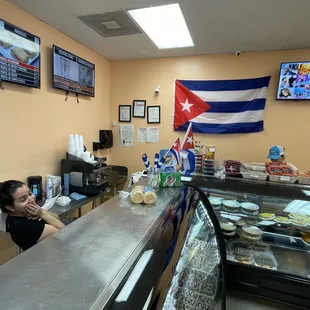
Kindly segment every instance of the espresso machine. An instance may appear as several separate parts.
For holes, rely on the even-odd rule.
[[[67,153],[66,158],[61,161],[61,174],[63,179],[65,173],[70,175],[70,193],[75,192],[86,195],[94,195],[98,194],[103,191],[108,187],[108,180],[105,174],[107,167],[106,161],[106,157],[100,158],[96,157],[94,163],[86,162],[80,158],[73,155]]]

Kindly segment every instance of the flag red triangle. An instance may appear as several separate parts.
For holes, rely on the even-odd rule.
[[[210,105],[205,102],[182,84],[180,81],[176,80],[175,83],[175,92],[174,113],[175,111],[174,118],[174,130],[177,130],[181,126],[185,124],[194,118],[205,112],[211,108]]]
[[[184,138],[182,149],[185,150],[193,149],[194,147],[194,140],[192,128],[192,125],[191,122],[187,130],[186,134]]]

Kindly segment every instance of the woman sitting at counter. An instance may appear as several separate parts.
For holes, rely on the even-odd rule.
[[[0,206],[2,211],[8,213],[6,220],[6,229],[10,234],[12,239],[18,246],[24,250],[28,249],[37,243],[57,232],[65,226],[59,219],[57,215],[54,215],[38,206],[36,203],[35,197],[28,187],[23,182],[12,180],[10,180],[0,184]]]

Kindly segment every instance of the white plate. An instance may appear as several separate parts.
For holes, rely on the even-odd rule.
[[[240,206],[240,205],[237,201],[233,200],[224,200],[223,199],[222,204],[225,206],[229,208],[239,208]]]
[[[242,229],[243,233],[249,234],[251,236],[261,236],[263,232],[262,231],[262,230],[255,226],[249,225],[245,226],[243,226]]]
[[[253,203],[249,202],[245,202],[241,203],[241,208],[242,208],[249,211],[257,211],[259,210],[259,206]]]
[[[222,201],[220,198],[213,197],[209,197],[209,202],[210,200],[211,205],[215,205],[216,206],[221,205]]]
[[[227,232],[232,232],[236,230],[237,228],[237,226],[235,224],[227,222],[220,222],[221,229],[226,231]]]

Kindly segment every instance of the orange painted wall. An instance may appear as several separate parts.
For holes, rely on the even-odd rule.
[[[160,144],[154,144],[137,143],[136,134],[134,148],[127,148],[119,146],[119,124],[114,128],[115,144],[111,152],[111,159],[114,164],[121,162],[130,168],[131,172],[140,170],[144,167],[140,157],[143,152],[147,152],[152,162],[155,151],[169,147],[177,136],[183,139],[184,133],[173,133],[172,128],[173,79],[235,79],[259,77],[268,75],[272,76],[269,89],[265,114],[265,132],[253,134],[215,135],[194,135],[195,140],[200,140],[205,144],[215,144],[217,148],[217,155],[224,159],[239,159],[246,162],[258,161],[263,163],[266,159],[269,147],[275,144],[283,145],[287,150],[287,159],[301,169],[310,169],[309,153],[310,149],[308,143],[310,136],[310,102],[290,102],[276,101],[276,92],[280,63],[287,61],[310,60],[310,49],[286,51],[249,53],[244,53],[239,57],[232,55],[205,56],[159,59],[113,62],[111,69],[111,120],[118,120],[118,105],[123,104],[132,104],[133,99],[146,99],[148,105],[161,105]],[[133,118],[131,123],[135,125],[135,132],[138,127],[147,127],[146,119]],[[153,93],[157,84],[161,86],[160,94],[156,97]]]
[[[0,181],[10,178],[25,180],[28,175],[43,175],[60,172],[60,160],[64,158],[67,146],[67,137],[69,133],[78,133],[84,135],[85,141],[89,148],[92,148],[92,141],[98,140],[98,130],[107,128],[110,123],[110,62],[103,57],[90,50],[69,37],[35,18],[5,0],[0,0],[0,18],[12,23],[40,37],[42,54],[41,63],[41,90],[33,89],[4,82],[5,90],[0,92]],[[96,83],[95,98],[80,96],[80,105],[76,102],[74,94],[70,96],[67,102],[64,101],[65,95],[63,91],[52,88],[52,47],[53,43],[74,53],[96,64]]]

